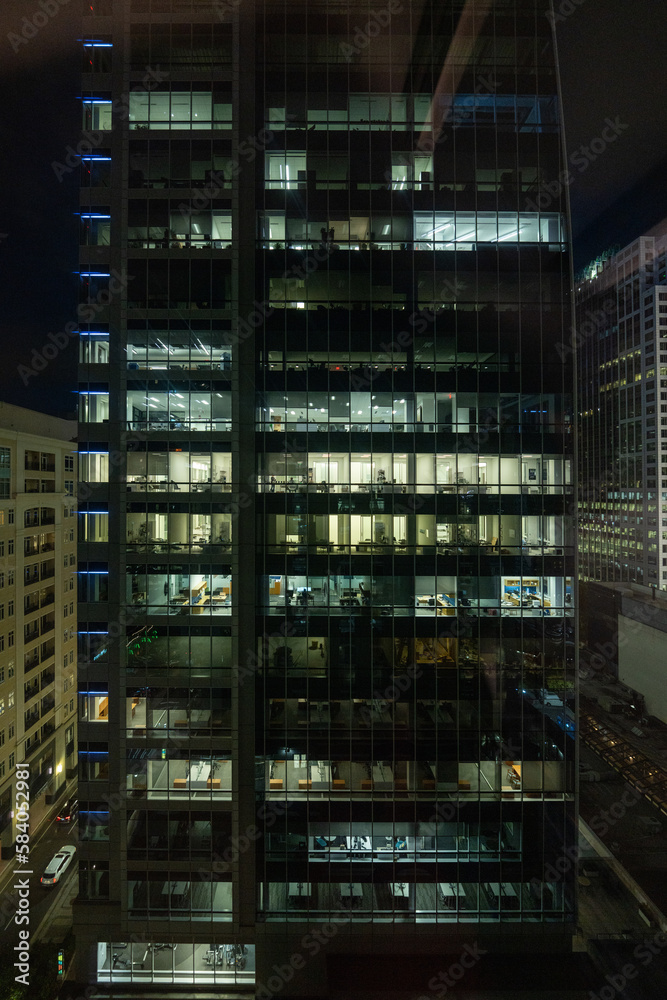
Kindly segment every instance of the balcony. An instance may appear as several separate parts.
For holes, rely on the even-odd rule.
[[[55,640],[51,639],[41,644],[40,653],[40,664],[55,654]]]
[[[50,565],[41,567],[40,578],[39,576],[40,581],[47,579],[53,578],[55,574],[55,569],[53,565]]]
[[[41,598],[39,608],[43,608],[51,604],[53,604],[55,599],[54,594],[51,590],[45,596]]]
[[[32,538],[30,539],[24,539],[24,549],[23,551],[24,557],[36,556],[39,552],[39,546],[37,540]]]
[[[24,752],[24,759],[27,760],[35,751],[41,744],[41,740],[38,734],[32,737],[30,743],[29,747],[26,742]]]
[[[41,622],[40,633],[41,635],[45,635],[54,630],[55,626],[54,618],[42,618]]]
[[[40,689],[39,681],[29,685],[25,685],[24,690],[24,703],[27,704],[35,695],[39,693]]]
[[[56,699],[55,698],[55,694],[52,693],[42,699],[41,706],[41,717],[47,714],[55,708]]]
[[[35,601],[31,601],[27,599],[24,599],[24,615],[28,615],[40,609],[40,605],[39,600]]]
[[[41,690],[53,683],[55,679],[55,671],[43,671],[40,680]]]
[[[36,648],[32,653],[24,657],[24,672],[28,673],[27,672],[40,664],[40,660],[39,652]]]
[[[39,628],[35,622],[32,626],[28,626],[24,627],[24,643],[26,644],[30,642],[39,637],[40,633]]]
[[[39,706],[37,706],[29,712],[26,712],[24,718],[24,728],[26,732],[39,721],[40,713]]]
[[[52,722],[48,722],[43,725],[41,732],[41,740],[42,742],[55,732],[55,724]]]

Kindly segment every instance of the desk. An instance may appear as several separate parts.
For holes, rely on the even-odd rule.
[[[188,888],[188,883],[184,881],[178,882],[164,882],[162,889],[162,894],[171,896],[182,897],[186,895]]]
[[[323,762],[318,762],[315,764],[311,764],[309,768],[309,772],[311,780],[311,785],[314,790],[328,790],[331,783],[331,766]]]
[[[191,766],[188,778],[189,786],[191,790],[206,790],[208,781],[211,776],[211,764],[201,762]]]
[[[390,767],[379,764],[372,767],[372,778],[375,790],[383,790],[388,791],[393,789],[393,774]]]
[[[393,883],[389,885],[393,896],[398,899],[409,899],[410,893],[410,884],[406,883]]]
[[[444,899],[445,905],[450,906],[455,906],[457,898],[461,897],[465,898],[465,892],[462,885],[458,883],[439,883],[438,885]]]
[[[510,897],[517,897],[517,893],[511,883],[488,883],[487,886],[496,899],[501,896]]]
[[[311,894],[311,883],[309,882],[288,883],[288,897],[309,897]]]
[[[330,720],[330,709],[327,703],[317,703],[309,705],[309,719],[310,723],[328,724]]]

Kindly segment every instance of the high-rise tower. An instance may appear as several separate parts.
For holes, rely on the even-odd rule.
[[[575,835],[572,712],[574,656],[570,352],[566,192],[557,193],[562,158],[557,69],[548,2],[395,0],[381,8],[337,2],[91,0],[84,27],[83,109],[91,150],[82,154],[81,456],[86,533],[80,556],[90,598],[81,607],[81,895],[76,907],[80,977],[105,982],[250,984],[254,978],[270,993],[326,989],[354,954],[384,954],[396,972],[419,953],[422,973],[475,940],[484,948],[558,950],[572,935],[572,880],[559,863]],[[94,588],[108,569],[108,600]]]

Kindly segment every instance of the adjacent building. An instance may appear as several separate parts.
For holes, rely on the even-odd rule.
[[[634,583],[666,590],[667,584],[667,512],[667,227],[664,223],[627,246],[592,263],[577,280],[575,287],[577,316],[580,430],[580,522],[579,553],[581,582]]]
[[[0,859],[12,858],[16,841],[16,767],[29,770],[31,830],[35,830],[47,807],[59,797],[76,774],[76,625],[77,599],[76,576],[76,423],[0,402]]]
[[[554,198],[563,157],[556,58],[548,3],[408,0],[379,10],[336,2],[91,0],[83,24],[83,119],[94,148],[82,153],[80,357],[80,893],[74,909],[79,979],[98,983],[211,984],[320,995],[352,972],[355,956],[384,957],[395,975],[436,975],[443,957],[477,941],[491,952],[567,951],[572,938],[575,901],[571,874],[553,875],[576,835],[573,722],[575,567],[572,525],[572,361],[566,192]]]

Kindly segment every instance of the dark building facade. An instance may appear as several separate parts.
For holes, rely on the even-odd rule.
[[[260,985],[271,993],[324,992],[342,978],[350,955],[383,955],[399,973],[422,955],[421,975],[476,941],[488,951],[567,950],[574,929],[573,885],[557,866],[576,833],[573,772],[574,574],[572,519],[572,380],[566,199],[552,194],[562,163],[557,63],[547,2],[392,2],[381,9],[335,2],[90,1],[83,26],[83,110],[92,150],[82,155],[80,680],[81,888],[75,910],[79,978],[103,983]]]

